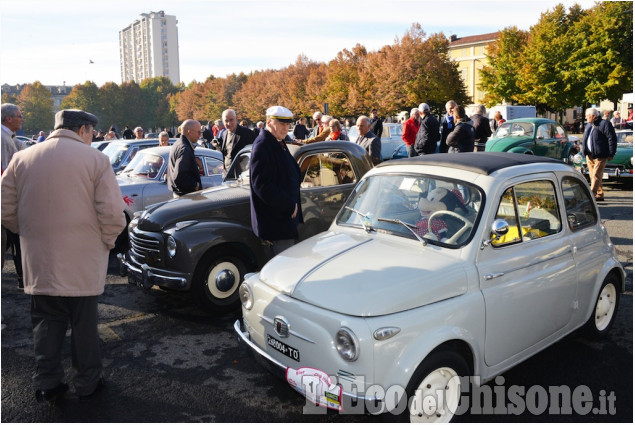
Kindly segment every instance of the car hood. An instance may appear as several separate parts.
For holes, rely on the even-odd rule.
[[[497,152],[504,152],[512,148],[521,144],[533,143],[533,138],[525,136],[509,136],[495,139],[491,139],[486,142],[486,151]]]
[[[617,146],[616,153],[613,159],[610,163],[620,164],[625,165],[629,168],[631,168],[631,159],[633,156],[633,145],[628,143],[619,143]]]
[[[461,262],[447,254],[446,249],[431,245],[413,249],[412,243],[394,242],[377,237],[329,231],[311,238],[283,252],[269,261],[261,271],[259,277],[263,283],[298,300],[339,313],[356,316],[376,316],[390,314],[414,308],[461,295],[467,291],[467,278]]]
[[[249,184],[238,185],[225,183],[222,185],[196,192],[149,207],[139,220],[138,226],[140,230],[157,232],[178,222],[193,220],[219,218],[230,219],[241,216],[243,211],[243,204],[249,204]]]

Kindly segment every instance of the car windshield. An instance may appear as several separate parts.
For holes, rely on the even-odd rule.
[[[128,151],[129,147],[128,145],[118,144],[111,144],[104,149],[103,153],[109,157],[111,165],[114,167],[118,167],[121,163],[125,156],[125,153]]]
[[[150,179],[156,178],[163,165],[164,161],[162,156],[154,153],[144,152],[143,151],[138,153],[131,162],[122,172],[122,174],[127,174],[131,175],[144,176]]]
[[[534,132],[534,124],[527,122],[507,122],[502,124],[501,124],[495,133],[492,137],[493,139],[506,137],[511,136],[533,136]]]
[[[482,204],[481,191],[474,186],[460,180],[442,179],[437,177],[407,174],[390,174],[367,177],[360,182],[339,214],[337,220],[337,225],[359,227],[369,232],[381,232],[394,234],[402,237],[414,239],[423,239],[423,243],[430,243],[453,248],[459,247],[469,241],[476,226]]]

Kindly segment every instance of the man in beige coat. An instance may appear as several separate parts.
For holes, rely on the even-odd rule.
[[[51,401],[67,391],[69,386],[63,382],[62,347],[69,321],[72,329],[71,340],[72,364],[77,371],[73,383],[80,400],[88,399],[103,387],[102,368],[97,327],[97,298],[104,290],[109,254],[118,235],[125,227],[124,206],[122,195],[107,157],[90,146],[93,128],[97,123],[96,116],[79,110],[62,110],[55,115],[55,129],[46,142],[16,153],[2,176],[1,187],[2,202],[1,209],[2,225],[21,236],[25,293],[31,295],[31,310],[36,368],[33,379],[37,401]]]

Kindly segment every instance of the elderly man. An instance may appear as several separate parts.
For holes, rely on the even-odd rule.
[[[443,116],[440,123],[441,130],[441,134],[439,148],[439,153],[448,153],[448,148],[446,141],[448,134],[453,130],[455,125],[454,120],[454,116],[453,111],[457,104],[454,100],[449,100],[445,106],[447,115]]]
[[[164,131],[162,131],[159,135],[159,146],[169,146],[169,136],[168,132]]]
[[[414,147],[418,155],[434,154],[437,150],[437,143],[440,137],[439,128],[439,123],[435,116],[431,114],[429,105],[425,103],[421,103],[419,106],[419,111],[421,115],[421,123],[416,136],[415,146]]]
[[[144,131],[142,127],[136,127],[134,130],[135,139],[137,140],[144,139]]]
[[[381,139],[370,130],[370,119],[366,116],[360,116],[357,120],[356,124],[358,129],[359,135],[355,143],[362,146],[366,151],[375,165],[380,163],[382,159],[381,156]]]
[[[413,108],[410,113],[410,118],[403,123],[402,139],[406,145],[407,152],[409,157],[413,157],[418,156],[414,146],[416,140],[416,136],[418,132],[420,125],[420,113],[417,108]]]
[[[250,192],[252,229],[257,236],[271,246],[271,255],[276,255],[294,244],[298,236],[297,225],[303,221],[300,194],[301,173],[296,161],[290,153],[285,143],[285,139],[290,128],[290,124],[294,122],[293,115],[288,109],[281,106],[272,106],[266,110],[266,126],[253,143],[250,164]]]
[[[316,111],[312,116],[314,124],[314,126],[310,134],[309,133],[309,138],[315,137],[319,135],[325,128],[325,126],[322,121],[322,117],[323,115],[320,111]]]
[[[584,155],[586,156],[588,169],[591,182],[591,188],[596,201],[604,201],[604,194],[602,184],[602,178],[605,166],[608,161],[612,160],[616,152],[617,144],[617,139],[613,125],[608,121],[601,118],[600,113],[594,108],[590,108],[585,111],[585,116],[588,123],[584,131],[582,143]]]
[[[224,158],[225,171],[229,170],[233,159],[237,156],[238,152],[246,146],[252,144],[255,138],[254,132],[243,126],[238,125],[236,112],[230,108],[222,112],[222,116],[223,122],[226,130],[221,136],[219,149]]]
[[[1,140],[2,144],[1,165],[2,173],[6,169],[12,158],[15,153],[28,147],[25,142],[15,138],[15,134],[22,126],[24,119],[20,110],[17,106],[13,104],[6,103],[1,105],[1,120],[2,125]],[[2,227],[2,239],[1,248],[2,268],[4,264],[4,254],[7,248],[7,242],[10,243],[12,255],[18,279],[18,288],[23,288],[23,274],[21,256],[21,248],[19,236],[11,231]]]
[[[104,291],[109,255],[117,237],[126,225],[122,195],[108,158],[96,149],[91,148],[92,131],[97,122],[96,116],[80,110],[62,110],[55,115],[55,130],[45,142],[17,153],[3,174],[1,185],[2,201],[1,213],[3,225],[21,235],[25,268],[25,293],[31,295],[31,320],[33,329],[36,370],[33,377],[37,401],[51,401],[67,391],[69,386],[63,382],[64,374],[62,355],[65,336],[69,321],[71,326],[71,347],[72,365],[76,372],[73,378],[75,390],[80,400],[88,400],[104,386],[97,325],[98,297]]]
[[[194,152],[195,147],[198,139],[202,133],[201,126],[198,121],[189,119],[183,122],[180,127],[182,132],[181,136],[172,146],[170,150],[167,173],[167,184],[169,189],[173,192],[173,196],[176,198],[201,189],[202,187],[200,175]]]

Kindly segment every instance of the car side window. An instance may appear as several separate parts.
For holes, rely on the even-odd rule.
[[[537,239],[560,232],[562,228],[554,186],[550,181],[542,180],[518,184],[506,191],[501,200],[496,218],[503,218],[510,226],[507,234],[497,240],[493,240],[493,245],[497,246]]]
[[[596,210],[591,198],[591,196],[586,187],[580,180],[570,177],[565,177],[562,182],[562,188],[567,217],[567,222],[570,229],[574,231],[589,226],[594,225],[598,219]]]
[[[538,127],[536,137],[540,139],[547,139],[552,137],[551,133],[551,124],[543,124]]]
[[[207,171],[207,176],[211,176],[217,174],[222,174],[223,170],[224,170],[224,166],[222,162],[214,158],[208,157],[203,157],[204,159]]]
[[[303,178],[301,186],[305,188],[312,187],[325,187],[357,182],[357,178],[354,173],[353,169],[348,158],[345,154],[332,152],[333,153],[320,153],[308,156],[303,159],[300,164],[300,168]]]
[[[562,126],[558,125],[556,125],[555,128],[556,132],[555,137],[559,139],[562,139],[566,137],[566,133],[565,130]]]

